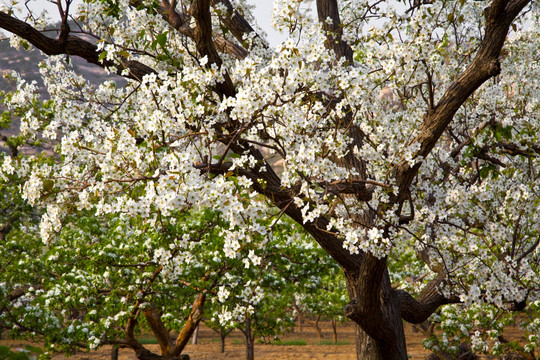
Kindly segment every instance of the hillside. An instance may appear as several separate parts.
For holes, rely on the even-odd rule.
[[[0,74],[3,75],[15,71],[19,73],[25,79],[30,82],[35,81],[43,97],[47,98],[47,93],[40,76],[39,65],[46,57],[38,50],[34,48],[29,51],[22,49],[18,50],[10,46],[9,40],[0,40]],[[80,58],[76,57],[70,57],[69,63],[77,73],[82,74],[90,83],[98,84],[108,79],[115,79],[120,86],[126,83],[124,79],[114,74],[108,75],[103,69]],[[11,136],[17,133],[19,128],[19,122],[15,121],[9,129],[0,129],[0,151],[7,151],[3,140],[7,136]],[[15,89],[16,84],[9,80],[4,76],[0,76],[0,91],[9,91]],[[0,103],[0,111],[5,110]]]
[[[34,48],[29,51],[15,49],[10,46],[8,40],[0,40],[0,73],[4,74],[11,71],[16,71],[22,75],[22,77],[30,81],[36,81],[43,90],[43,84],[40,78],[39,69],[39,63],[45,59],[45,56],[38,50]],[[115,75],[108,75],[104,70],[93,64],[89,64],[83,59],[76,57],[70,57],[70,64],[76,72],[82,75],[92,83],[98,84],[107,79],[112,78],[123,83],[123,79]],[[3,76],[0,80],[0,90],[9,90],[13,88],[13,84],[10,84]]]

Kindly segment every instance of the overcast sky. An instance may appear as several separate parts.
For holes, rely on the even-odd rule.
[[[273,0],[248,0],[248,3],[255,5],[255,17],[260,27],[264,29],[268,34],[268,39],[271,45],[275,46],[286,38],[285,35],[279,33],[274,30],[271,25],[272,20]],[[38,15],[45,7],[51,16],[57,13],[56,6],[47,0],[35,0],[29,2],[30,8],[37,10]],[[7,2],[10,0],[0,0],[0,2]],[[79,1],[75,0],[75,4]]]
[[[267,32],[269,41],[271,46],[275,46],[281,41],[285,40],[286,36],[274,30],[271,24],[272,23],[272,19],[273,1],[269,0],[248,0],[248,3],[252,4],[256,6],[254,14],[259,26]]]

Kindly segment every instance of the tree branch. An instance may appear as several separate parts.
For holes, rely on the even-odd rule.
[[[190,25],[190,16],[184,13],[178,12],[176,8],[176,1],[169,2],[168,0],[162,0],[160,4],[157,8],[157,11],[165,21],[180,33],[192,39],[194,38],[194,30]],[[213,35],[215,46],[221,51],[234,56],[238,59],[244,59],[248,53],[244,48],[230,40],[215,32]],[[143,4],[141,0],[130,0],[130,5],[134,7],[139,7]]]
[[[210,9],[210,0],[195,0],[192,4],[191,10],[196,23],[196,27],[194,31],[194,38],[198,52],[202,56],[206,56],[208,60],[207,67],[209,68],[215,63],[220,69],[222,62],[212,40],[212,27]],[[217,83],[216,88],[217,91],[220,96],[235,96],[236,91],[228,73],[226,71],[223,75],[225,81]]]
[[[170,337],[169,332],[165,327],[158,312],[152,307],[143,310],[146,319],[153,333],[157,340],[161,350],[161,354],[170,354],[173,345]]]
[[[225,6],[227,10],[226,14],[220,15],[220,19],[228,30],[235,36],[238,41],[246,46],[245,41],[245,36],[256,32],[247,21],[233,6],[229,0],[212,0],[211,2],[214,7],[218,4],[221,4]],[[258,34],[255,34],[256,37],[263,41]],[[267,44],[263,42],[263,46],[267,47]]]
[[[421,147],[415,155],[416,159],[425,158],[431,151],[451,121],[454,115],[462,105],[484,82],[500,73],[500,64],[498,59],[510,27],[515,18],[524,7],[528,4],[531,0],[518,0],[509,2],[505,7],[506,0],[494,0],[491,6],[486,9],[486,29],[484,38],[476,56],[472,62],[453,84],[449,87],[433,110],[427,112],[420,128],[419,135],[410,143],[419,142]],[[396,201],[401,201],[405,198],[409,188],[420,167],[420,161],[411,167],[407,161],[403,160],[397,165],[395,175],[399,189]]]
[[[99,66],[103,68],[117,66],[117,74],[122,75],[122,70],[127,69],[129,74],[125,77],[140,81],[144,75],[155,73],[153,69],[137,61],[131,60],[125,60],[118,64],[112,61],[106,60],[99,62],[99,54],[97,46],[87,41],[75,36],[70,35],[66,36],[65,40],[49,38],[30,25],[3,12],[0,12],[0,27],[26,40],[43,52],[47,55],[57,55],[64,54],[81,57],[91,63]]]
[[[350,46],[346,42],[342,40],[343,31],[338,8],[337,0],[317,0],[316,3],[319,22],[323,25],[323,28],[326,32],[327,39],[325,43],[326,47],[334,52],[338,59],[344,57],[350,65],[353,63],[353,52]]]
[[[266,161],[261,153],[255,148],[250,146],[248,150],[237,149],[233,149],[234,152],[239,153],[246,151],[255,158],[258,165],[250,169],[246,169],[237,167],[234,171],[237,176],[245,176],[251,180],[253,190],[265,196],[269,201],[303,227],[335,261],[339,263],[344,269],[356,269],[362,260],[362,253],[358,254],[351,254],[349,250],[343,247],[343,241],[334,230],[328,229],[329,221],[326,217],[319,217],[312,222],[304,223],[302,213],[299,207],[294,203],[293,198],[298,195],[299,188],[292,187],[288,188],[281,185],[281,180],[270,165]],[[224,162],[218,166],[217,164],[201,164],[194,166],[202,171],[214,174],[225,174],[230,171],[233,163]]]
[[[453,303],[460,303],[459,298],[455,297],[447,298],[440,293],[440,286],[446,282],[444,274],[441,273],[428,283],[421,292],[417,299],[413,297],[407,292],[403,290],[395,290],[396,295],[400,301],[402,318],[410,323],[417,324],[421,323],[429,318],[430,315],[438,309],[441,305]]]
[[[173,350],[172,355],[176,357],[179,356],[184,349],[193,333],[199,324],[202,318],[203,314],[203,310],[206,298],[206,290],[197,295],[193,303],[191,311],[189,316],[186,322],[180,332],[176,340],[176,344]]]

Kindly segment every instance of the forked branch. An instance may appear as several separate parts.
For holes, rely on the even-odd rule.
[[[501,0],[494,0],[485,12],[486,20],[486,26],[484,38],[474,59],[471,63],[452,85],[448,88],[434,108],[427,112],[420,128],[419,134],[411,143],[419,142],[420,148],[415,155],[416,160],[425,158],[432,150],[444,131],[453,119],[454,115],[463,104],[484,82],[500,73],[499,57],[511,24],[523,8],[528,4],[531,0],[515,0],[511,1]],[[399,191],[396,202],[403,201],[420,167],[420,161],[413,166],[403,159],[396,167],[395,175]]]
[[[427,284],[416,299],[407,292],[403,290],[394,290],[400,302],[402,318],[410,323],[417,324],[421,323],[429,318],[441,305],[460,302],[459,298],[454,296],[447,298],[441,294],[441,287],[445,281],[445,276],[441,273]]]

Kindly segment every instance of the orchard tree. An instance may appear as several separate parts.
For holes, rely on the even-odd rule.
[[[63,351],[70,354],[79,349],[94,349],[107,344],[133,350],[138,359],[190,358],[182,352],[205,314],[212,317],[209,325],[220,330],[223,348],[226,334],[237,327],[245,334],[247,359],[254,359],[254,342],[260,338],[266,341],[282,333],[293,325],[291,311],[294,294],[302,291],[304,282],[311,283],[330,271],[335,272],[337,265],[323,250],[314,247],[298,225],[285,217],[273,223],[273,231],[262,238],[256,238],[235,250],[235,256],[225,256],[223,229],[229,228],[217,211],[173,211],[150,225],[140,218],[115,214],[97,216],[92,210],[75,211],[63,219],[62,227],[53,243],[45,244],[40,240],[37,213],[20,198],[16,176],[4,174],[5,179],[1,179],[0,220],[2,238],[0,244],[0,329],[9,331],[11,337],[42,340],[48,353]],[[137,339],[141,331],[148,331],[157,339],[160,355],[153,353]],[[49,161],[45,157],[34,161]],[[18,158],[11,154],[12,162]],[[4,159],[10,155],[0,154]]]
[[[326,264],[320,268],[319,276],[313,276],[309,281],[302,283],[297,283],[298,288],[295,294],[295,299],[294,308],[298,317],[306,323],[314,328],[321,340],[323,336],[319,323],[319,319],[330,319],[333,332],[334,343],[337,343],[337,324],[346,321],[343,312],[347,297],[345,282],[342,274],[337,272],[340,270]]]
[[[286,216],[276,223],[272,232],[264,244],[265,248],[255,260],[260,266],[252,266],[245,260],[245,270],[235,272],[235,276],[228,275],[229,283],[220,288],[219,298],[214,300],[216,310],[210,322],[211,327],[219,329],[222,335],[230,329],[237,328],[244,334],[246,347],[246,360],[254,359],[254,341],[269,343],[279,339],[279,335],[294,326],[293,310],[297,296],[304,298],[311,297],[315,301],[322,301],[328,294],[319,294],[313,289],[320,286],[324,279],[329,279],[336,273],[338,266],[322,249],[315,247],[313,243],[297,224],[293,224]]]
[[[133,350],[138,359],[190,358],[182,353],[204,313],[213,317],[224,329],[241,328],[247,339],[249,359],[254,357],[254,342],[258,337],[278,335],[293,324],[286,314],[293,292],[285,289],[296,285],[287,282],[284,272],[276,271],[267,253],[269,249],[281,247],[284,240],[295,237],[289,232],[294,226],[279,223],[267,246],[261,246],[263,241],[253,242],[251,249],[247,246],[237,252],[248,251],[248,256],[225,257],[223,253],[222,221],[218,213],[213,211],[176,213],[152,226],[144,227],[139,219],[112,215],[100,217],[86,211],[64,219],[64,225],[54,244],[45,245],[38,236],[36,223],[21,215],[0,245],[1,262],[0,287],[0,329],[8,329],[12,337],[42,340],[48,353],[62,351],[69,354],[79,349],[94,349],[108,344]],[[137,339],[142,330],[149,331],[157,340],[161,355],[153,353]],[[313,252],[299,252],[299,258],[304,264]],[[20,198],[9,198],[11,205]]]
[[[357,324],[357,353],[359,359],[407,359],[402,320],[420,324],[442,305],[460,302],[466,306],[487,303],[506,311],[519,310],[539,301],[539,123],[540,35],[538,2],[527,0],[382,2],[353,0],[316,0],[316,17],[305,8],[309,1],[286,0],[274,2],[273,25],[290,36],[274,49],[268,46],[245,1],[213,0],[86,0],[74,11],[71,0],[57,1],[61,22],[56,33],[43,32],[48,22],[45,14],[16,18],[20,13],[5,5],[0,14],[0,27],[11,33],[13,46],[31,44],[50,57],[41,66],[42,77],[53,105],[43,110],[28,106],[38,94],[21,78],[16,95],[8,101],[10,108],[28,107],[22,118],[21,133],[31,139],[43,139],[56,144],[50,162],[25,160],[3,163],[2,172],[26,181],[21,191],[28,202],[46,208],[39,227],[44,242],[53,244],[64,221],[76,208],[94,211],[97,216],[121,213],[151,224],[170,213],[192,207],[218,209],[230,228],[224,230],[224,254],[235,258],[238,249],[273,230],[273,221],[285,214],[302,226],[343,269],[349,300],[344,313]],[[413,249],[430,274],[418,296],[392,285],[391,260]],[[95,86],[72,71],[68,59],[75,55],[128,79],[128,85],[119,88],[112,80]]]

